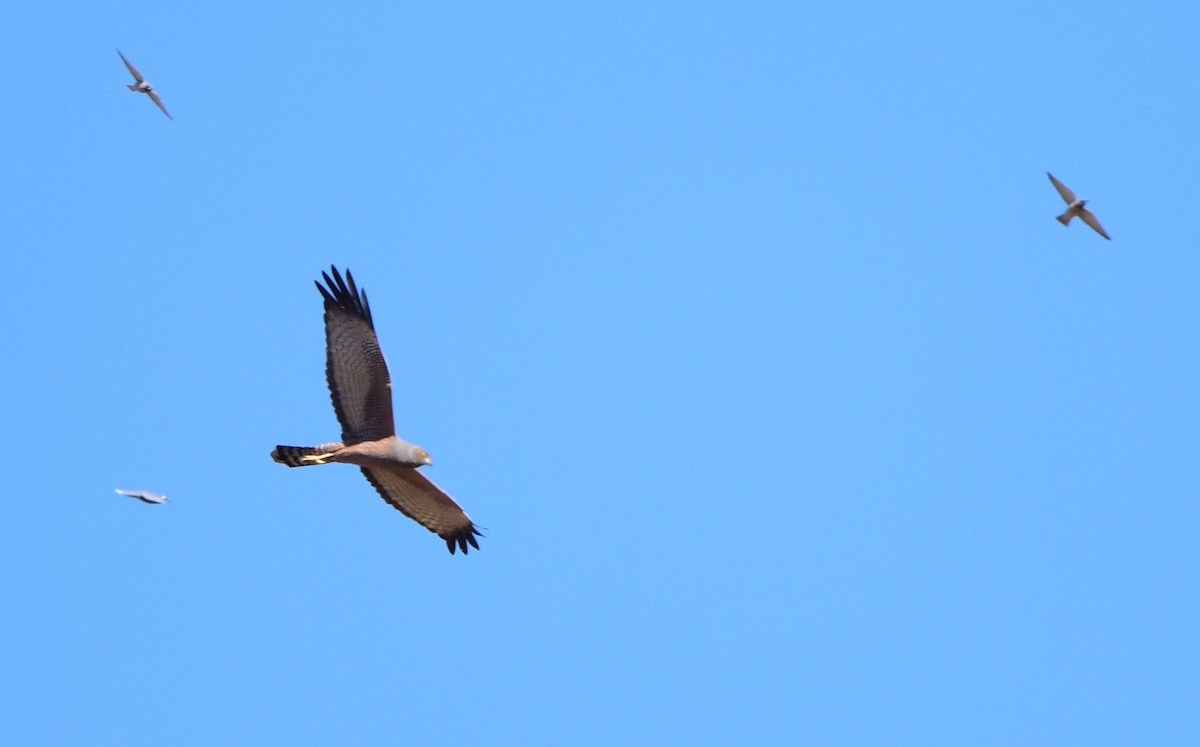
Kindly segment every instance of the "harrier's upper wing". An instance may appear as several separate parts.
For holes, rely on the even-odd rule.
[[[1062,198],[1068,205],[1075,202],[1076,198],[1073,192],[1050,173],[1047,172],[1048,177]]]
[[[1095,215],[1087,209],[1080,209],[1078,217],[1098,233],[1106,239],[1111,240],[1107,233],[1104,230]]]
[[[468,516],[457,503],[416,469],[397,466],[393,468],[362,468],[363,474],[389,504],[445,540],[451,553],[459,549],[467,555],[469,545],[479,550],[475,536],[482,536]]]
[[[173,120],[173,118],[166,109],[159,97],[154,91],[149,91],[148,94],[150,98],[166,116]]]
[[[376,440],[395,435],[392,406],[390,376],[375,333],[366,293],[358,290],[349,270],[344,281],[336,267],[331,267],[333,275],[322,273],[328,288],[316,284],[324,298],[327,357],[326,373],[335,411],[342,428],[342,440],[347,444]]]
[[[117,50],[126,67],[138,83],[145,81],[143,77],[140,73],[124,56],[119,50]]]

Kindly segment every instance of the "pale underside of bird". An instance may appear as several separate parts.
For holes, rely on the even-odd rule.
[[[167,496],[145,491],[128,491],[115,488],[115,492],[121,495],[131,497],[148,504],[164,504],[168,502]]]
[[[1078,217],[1104,238],[1111,240],[1094,214],[1085,207],[1087,201],[1076,198],[1073,192],[1051,174],[1047,172],[1048,177],[1062,198],[1068,205],[1067,210],[1061,215],[1057,216],[1058,221],[1067,226],[1073,217]]]
[[[138,93],[147,94],[157,107],[169,118],[173,120],[173,118],[166,109],[154,88],[128,60],[124,56],[119,50],[117,50],[119,55],[127,68],[136,81],[135,84],[127,86],[129,90]]]
[[[441,537],[453,555],[457,548],[467,555],[469,546],[479,549],[475,536],[483,536],[459,505],[421,473],[418,468],[432,463],[427,451],[396,437],[393,417],[391,378],[375,333],[370,309],[365,291],[359,291],[349,270],[343,278],[334,266],[331,275],[322,272],[326,285],[315,283],[323,298],[326,341],[326,374],[335,412],[342,429],[342,441],[310,447],[278,446],[270,453],[274,460],[291,468],[336,462],[358,465],[368,481],[390,505]]]

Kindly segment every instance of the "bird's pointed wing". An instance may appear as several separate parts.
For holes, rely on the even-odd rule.
[[[468,516],[457,503],[415,468],[396,467],[362,468],[363,474],[389,504],[446,541],[452,555],[459,548],[466,555],[470,546],[479,549],[475,536],[482,536]]]
[[[1073,192],[1050,173],[1047,172],[1048,177],[1062,198],[1068,205],[1075,202],[1076,198]]]
[[[148,95],[150,98],[167,117],[173,120],[173,118],[166,109],[158,95],[153,91],[149,91]]]
[[[1107,233],[1104,230],[1095,215],[1090,211],[1082,208],[1079,212],[1079,218],[1106,239],[1111,240]]]
[[[322,273],[328,288],[316,283],[324,299],[324,315],[327,351],[327,380],[336,414],[342,429],[342,441],[348,445],[365,441],[379,440],[395,435],[392,406],[390,376],[375,333],[369,306],[365,292],[359,292],[349,270],[344,281],[336,267],[331,267],[333,275]]]
[[[119,50],[117,50],[120,57],[129,71],[138,83],[144,82],[144,79],[140,73],[124,56]]]

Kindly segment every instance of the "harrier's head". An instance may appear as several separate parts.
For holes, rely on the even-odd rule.
[[[432,460],[427,451],[418,446],[397,439],[392,446],[390,456],[398,462],[415,467],[432,464]]]

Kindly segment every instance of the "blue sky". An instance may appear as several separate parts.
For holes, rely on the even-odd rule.
[[[829,4],[444,4],[420,6],[120,3],[11,5],[3,10],[7,157],[0,185],[9,282],[0,302],[10,323],[0,380],[8,441],[3,597],[0,740],[7,744],[976,744],[1192,744],[1200,736],[1197,577],[1198,259],[1189,212],[1197,197],[1195,5],[1182,3]],[[434,455],[429,473],[485,528],[481,551],[464,558],[383,503],[353,467],[287,471],[267,457],[275,443],[321,443],[339,434],[324,382],[320,297],[311,282],[332,263],[351,269],[368,292],[394,383],[398,432]],[[1048,169],[1088,200],[1114,240],[1053,220],[1064,207],[1044,175]],[[174,121],[128,90],[118,46],[158,89]],[[172,503],[151,507],[112,493],[114,487],[166,492]]]

